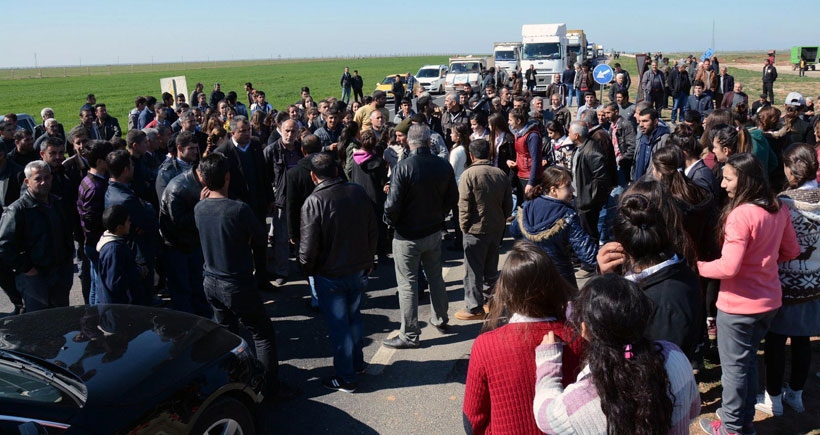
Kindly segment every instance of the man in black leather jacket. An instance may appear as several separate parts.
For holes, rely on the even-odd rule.
[[[194,161],[193,166],[178,176],[173,178],[164,190],[161,197],[159,220],[160,232],[165,248],[164,255],[167,283],[174,309],[197,314],[211,318],[211,309],[204,295],[203,282],[203,270],[204,260],[198,231],[195,223],[194,208],[200,200],[203,187],[195,172],[198,162]]]
[[[398,163],[394,169],[389,192],[385,205],[385,213],[390,223],[395,229],[393,251],[402,320],[399,335],[384,342],[386,346],[396,348],[415,348],[419,346],[418,307],[418,266],[421,262],[430,285],[431,309],[430,323],[441,331],[446,330],[448,322],[448,301],[442,273],[441,248],[441,231],[446,216],[457,203],[458,195],[453,169],[446,161],[432,154],[429,148],[430,129],[425,125],[412,125],[408,131],[408,144],[411,150],[409,156]]]
[[[28,164],[25,169],[25,183],[27,188],[20,198],[6,208],[0,220],[0,257],[5,264],[13,269],[16,274],[17,289],[21,292],[28,312],[63,306],[68,306],[73,272],[73,249],[72,230],[64,213],[60,198],[50,194],[52,179],[51,170],[46,162],[37,160]]]
[[[307,275],[313,276],[320,307],[328,327],[334,350],[334,366],[336,375],[324,381],[324,386],[332,390],[351,392],[356,388],[356,373],[364,370],[362,331],[362,322],[359,309],[362,293],[366,289],[367,276],[372,269],[378,238],[375,216],[370,201],[363,188],[359,184],[345,182],[339,175],[336,163],[332,155],[324,153],[315,153],[310,156],[312,179],[316,186],[301,208],[301,219],[299,261]]]

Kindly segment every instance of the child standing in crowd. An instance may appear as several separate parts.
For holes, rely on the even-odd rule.
[[[573,198],[572,175],[568,169],[560,166],[551,166],[545,170],[532,200],[525,203],[510,226],[510,231],[514,238],[523,238],[535,243],[548,253],[562,277],[576,290],[577,284],[573,268],[570,247],[580,260],[590,266],[596,265],[597,244],[581,227],[577,212],[571,204]]]
[[[722,186],[728,194],[728,201],[722,213],[718,230],[722,248],[720,258],[708,262],[698,261],[700,276],[721,280],[717,303],[717,339],[721,364],[722,408],[718,409],[719,420],[701,418],[700,427],[709,434],[742,433],[754,433],[753,424],[758,379],[756,355],[760,342],[766,333],[781,304],[782,289],[778,273],[777,263],[793,259],[801,253],[787,210],[771,192],[761,162],[750,153],[740,153],[728,157],[723,170]]]
[[[535,396],[535,362],[531,356],[544,334],[550,333],[567,342],[566,350],[558,360],[563,366],[563,376],[555,381],[563,387],[573,382],[578,371],[582,341],[566,323],[566,312],[571,289],[558,273],[549,256],[536,245],[520,240],[514,246],[505,263],[496,286],[486,326],[489,330],[476,338],[470,358],[463,409],[467,434],[541,434],[533,417],[531,404]],[[504,320],[507,324],[499,327]]]
[[[547,333],[535,350],[537,373],[533,408],[538,429],[551,434],[689,434],[689,424],[700,412],[700,398],[697,385],[686,357],[675,344],[663,341],[651,341],[643,336],[652,315],[653,303],[636,285],[613,273],[591,279],[573,303],[572,319],[586,343],[585,366],[574,383],[566,387],[562,385],[562,373],[567,373],[561,359],[568,346],[552,332]]]
[[[103,211],[102,220],[103,226],[106,230],[102,235],[97,245],[97,249],[99,253],[99,281],[100,287],[97,293],[97,302],[101,304],[113,303],[122,304],[136,304],[140,299],[143,291],[141,274],[142,270],[138,265],[126,239],[130,231],[131,223],[127,209],[121,205],[114,205]]]

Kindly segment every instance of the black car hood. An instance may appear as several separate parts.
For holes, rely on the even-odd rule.
[[[88,390],[87,405],[116,402],[122,406],[140,402],[191,377],[199,369],[240,345],[242,339],[203,317],[164,309],[125,305],[98,305],[52,309],[0,319],[0,348],[45,361],[64,368],[83,380]]]

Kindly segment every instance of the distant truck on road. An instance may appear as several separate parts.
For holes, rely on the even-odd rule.
[[[556,24],[526,24],[522,26],[522,38],[523,46],[522,51],[521,68],[523,72],[534,66],[536,73],[536,80],[535,93],[545,93],[552,80],[551,76],[556,73],[561,74],[567,64],[567,32],[565,23]]]
[[[493,53],[494,65],[497,70],[501,68],[505,70],[508,75],[513,72],[518,72],[521,68],[521,56],[522,42],[497,42],[492,45],[494,46]]]
[[[820,47],[814,46],[794,46],[791,49],[790,63],[795,67],[792,69],[798,69],[800,62],[802,56],[806,61],[806,69],[811,69],[813,72],[818,62],[818,52]]]
[[[583,30],[567,30],[567,43],[568,63],[572,64],[577,63],[582,63],[588,59],[586,47],[587,47],[587,43],[586,36]]]
[[[483,57],[464,56],[466,57],[458,57],[450,58],[449,63],[449,69],[445,81],[445,90],[448,92],[462,89],[465,83],[470,83],[473,89],[480,89],[480,85],[482,78],[482,72],[486,67],[488,61]]]

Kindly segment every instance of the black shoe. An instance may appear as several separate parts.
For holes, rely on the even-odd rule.
[[[439,325],[432,325],[441,333],[447,333],[449,329],[449,324],[445,322]]]
[[[337,376],[332,377],[327,379],[322,382],[322,385],[326,388],[331,390],[344,392],[349,393],[353,393],[357,388],[357,383],[352,383],[344,382],[341,378]]]
[[[390,339],[386,339],[383,341],[383,345],[390,348],[399,349],[414,349],[420,347],[420,345],[418,342],[414,343],[408,342],[402,339],[398,336]]]
[[[362,375],[366,374],[367,368],[368,368],[368,364],[364,363],[363,367],[354,371],[358,375]]]
[[[287,283],[287,279],[283,277],[280,277],[275,279],[274,284],[278,287],[280,287],[286,284]]]
[[[448,245],[446,249],[449,251],[457,252],[461,252],[464,250],[463,245],[464,244],[453,242],[452,244]]]

